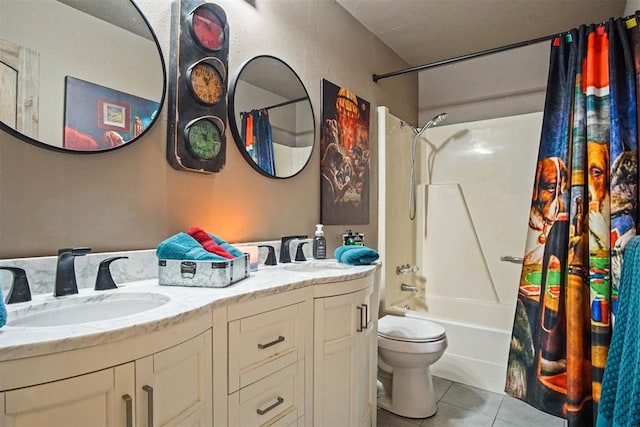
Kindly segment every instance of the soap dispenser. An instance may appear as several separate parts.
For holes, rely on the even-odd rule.
[[[315,234],[313,241],[313,259],[326,259],[326,239],[324,236],[323,224],[317,224]]]

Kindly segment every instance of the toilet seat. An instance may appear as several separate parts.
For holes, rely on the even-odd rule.
[[[443,326],[425,319],[412,318],[392,315],[386,315],[378,320],[378,335],[384,338],[397,341],[425,343],[439,341],[446,337],[446,331]]]
[[[447,346],[446,330],[443,326],[425,319],[410,318],[392,315],[386,315],[379,319],[378,324],[378,346],[383,349],[405,353],[432,353],[444,350]]]

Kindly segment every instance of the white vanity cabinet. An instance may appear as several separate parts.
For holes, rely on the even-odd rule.
[[[373,426],[376,422],[376,393],[378,289],[379,275],[376,267],[334,267],[333,270],[302,274],[280,268],[266,269],[236,286],[221,290],[168,288],[145,284],[151,292],[168,294],[176,307],[155,318],[110,329],[104,324],[104,330],[87,326],[87,333],[68,338],[63,329],[50,329],[58,334],[53,342],[45,340],[51,334],[34,336],[28,344],[19,344],[25,330],[16,328],[5,330],[0,350],[0,427],[108,426],[113,427],[184,426]],[[7,344],[7,336],[15,340],[13,345]]]
[[[0,373],[6,382],[1,385],[6,391],[0,393],[0,426],[14,427],[107,426],[111,427],[156,426],[212,426],[212,331],[209,322],[209,329],[181,343],[112,367],[91,372],[94,366],[110,363],[99,359],[118,361],[143,352],[152,341],[157,346],[171,342],[170,331],[155,332],[144,337],[61,353],[5,362]],[[20,379],[11,372],[22,373],[24,382],[34,385],[12,388]],[[186,328],[178,327],[173,340],[179,340]],[[199,327],[191,321],[188,326]]]
[[[0,425],[10,427],[57,426],[117,426],[124,425],[127,418],[126,407],[130,405],[129,419],[133,421],[133,397],[135,393],[134,376],[134,363],[128,363],[123,365],[80,376],[0,393]],[[127,396],[128,402],[123,400],[123,396]]]
[[[245,426],[290,426],[304,423],[305,391],[305,338],[308,321],[307,309],[308,303],[305,299],[305,291],[301,289],[231,305],[214,311],[214,325],[219,324],[215,314],[226,311],[228,344],[226,353],[227,365],[220,354],[214,361],[214,370],[226,366],[227,378],[226,395],[226,415],[222,410],[214,411],[215,425]],[[224,386],[216,381],[214,385],[214,396],[222,395]]]
[[[330,296],[322,296],[314,298],[314,318],[313,419],[314,425],[322,426],[337,425],[362,426],[371,426],[375,418],[376,399],[377,339],[376,331],[378,306],[377,290],[373,285],[373,279],[361,279],[356,281],[347,282],[350,288],[361,289],[353,292]],[[331,291],[322,292],[329,295]]]

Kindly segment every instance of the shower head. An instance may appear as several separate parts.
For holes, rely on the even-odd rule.
[[[431,127],[435,126],[446,119],[448,114],[444,112],[437,115],[432,118],[421,128],[415,128],[413,129],[415,134],[416,134],[416,139],[426,130]]]

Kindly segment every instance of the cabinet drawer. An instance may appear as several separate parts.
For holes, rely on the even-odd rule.
[[[304,396],[304,362],[302,361],[291,365],[230,395],[228,400],[229,410],[229,424],[236,426],[284,426],[295,425],[299,417],[303,416]]]
[[[229,341],[228,368],[229,382],[229,394],[291,364],[304,357],[304,348],[303,333],[301,325],[301,304],[296,304],[233,321],[228,323]]]

